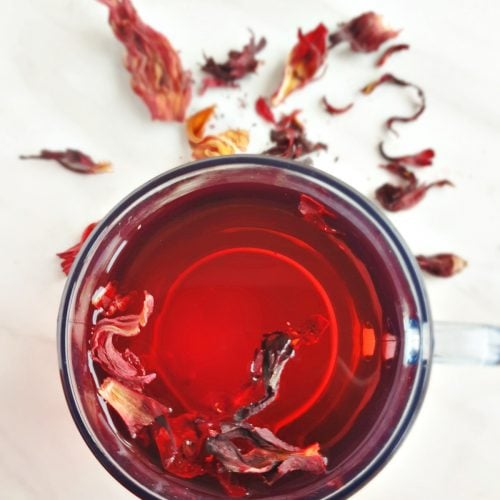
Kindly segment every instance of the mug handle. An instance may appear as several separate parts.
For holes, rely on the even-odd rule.
[[[453,322],[438,322],[434,322],[435,346],[433,359],[437,362],[451,364],[497,365],[500,364],[500,327],[491,325]]]

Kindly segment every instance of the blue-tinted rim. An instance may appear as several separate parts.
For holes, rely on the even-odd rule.
[[[323,499],[346,498],[364,486],[367,481],[378,473],[400,445],[414,420],[423,401],[429,378],[433,347],[432,326],[429,304],[418,264],[404,241],[387,217],[369,200],[355,189],[327,173],[295,161],[261,155],[242,154],[211,158],[194,161],[172,169],[153,178],[132,192],[118,203],[97,225],[82,247],[70,272],[62,296],[57,323],[57,339],[60,376],[66,400],[73,419],[82,437],[94,455],[109,473],[132,493],[141,498],[148,499],[163,498],[154,494],[128,475],[115,463],[106,456],[94,440],[81,416],[76,402],[68,368],[68,348],[66,330],[74,288],[84,265],[87,255],[107,225],[145,195],[152,192],[158,187],[176,178],[215,167],[231,165],[250,165],[254,167],[276,167],[302,175],[325,184],[352,200],[377,224],[385,236],[396,248],[400,262],[407,273],[407,277],[412,284],[420,315],[423,331],[420,341],[420,356],[412,392],[397,428],[381,451],[364,470],[343,487],[323,497]],[[424,341],[428,342],[426,358],[424,350]]]

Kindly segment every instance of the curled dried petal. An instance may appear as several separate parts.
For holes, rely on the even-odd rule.
[[[364,86],[361,90],[361,92],[368,95],[381,85],[387,83],[403,87],[408,87],[416,90],[420,102],[418,107],[414,114],[406,117],[394,116],[386,120],[386,126],[390,131],[396,132],[392,127],[392,125],[397,122],[405,123],[412,122],[418,119],[425,110],[426,108],[426,98],[422,88],[416,85],[396,77],[390,73],[386,73],[376,80]]]
[[[106,372],[131,388],[141,390],[144,385],[149,383],[157,376],[153,373],[147,374],[138,357],[128,349],[123,352],[118,351],[113,342],[114,336],[129,337],[137,335],[146,324],[154,308],[154,299],[149,293],[145,292],[141,311],[137,314],[131,314],[109,318],[104,318],[98,321],[93,330],[90,341],[93,360],[99,363]]]
[[[313,79],[319,69],[324,63],[327,49],[326,44],[326,39],[328,32],[325,26],[320,23],[315,29],[305,34],[300,30],[298,32],[298,41],[290,53],[284,71],[284,75],[280,86],[274,93],[271,98],[271,104],[275,106],[284,101],[287,96],[294,91],[301,88]]]
[[[259,97],[255,103],[255,109],[258,115],[266,121],[271,123],[276,124],[276,119],[273,112],[269,106],[268,101],[262,97]]]
[[[257,53],[261,51],[266,45],[266,40],[263,36],[256,44],[255,38],[252,33],[249,43],[243,47],[242,51],[231,50],[228,54],[228,58],[226,62],[222,63],[216,63],[212,57],[205,57],[205,63],[201,68],[204,72],[208,73],[212,76],[204,78],[201,91],[203,92],[210,87],[237,87],[235,81],[241,79],[249,73],[255,72],[260,62],[256,58]]]
[[[386,49],[376,62],[375,64],[378,68],[385,64],[386,61],[395,53],[405,50],[409,50],[410,46],[407,44],[398,44],[390,46]]]
[[[399,34],[399,30],[394,30],[386,25],[383,20],[382,16],[372,12],[367,12],[347,22],[340,25],[340,29],[329,35],[330,48],[335,47],[339,42],[345,41],[350,44],[351,50],[355,52],[364,52],[366,53],[376,51],[383,43]]]
[[[65,168],[78,173],[88,174],[92,174],[108,172],[112,170],[111,163],[107,161],[100,162],[96,162],[89,156],[75,149],[67,149],[63,151],[44,150],[37,155],[21,155],[19,159],[33,159],[54,160]]]
[[[68,275],[72,265],[83,244],[98,223],[96,222],[88,225],[83,232],[78,243],[64,251],[60,252],[56,254],[61,260],[61,267],[64,273]]]
[[[421,201],[424,197],[429,189],[433,187],[454,186],[449,180],[441,180],[426,184],[411,186],[412,185],[403,186],[398,186],[388,183],[381,186],[376,190],[375,195],[376,198],[384,208],[390,211],[398,211],[411,208]]]
[[[198,159],[209,157],[228,155],[245,151],[248,146],[249,140],[249,135],[247,131],[240,129],[232,129],[216,134],[204,136],[207,121],[213,116],[215,110],[215,106],[210,106],[196,113],[187,119],[186,124],[187,135],[192,151],[193,158]]]
[[[324,107],[324,108],[328,113],[333,115],[345,113],[353,107],[354,103],[349,104],[344,107],[339,108],[332,105],[327,101],[326,97],[323,97],[321,101]]]
[[[399,156],[390,156],[385,152],[382,141],[379,145],[379,151],[382,157],[386,160],[392,163],[402,164],[407,166],[418,167],[423,167],[432,165],[435,154],[434,150],[430,148],[425,149],[419,152],[407,155]]]
[[[317,342],[330,324],[328,320],[320,315],[314,315],[302,327],[294,328],[289,324],[286,332],[277,331],[264,335],[260,347],[256,352],[251,367],[251,382],[239,399],[250,397],[260,392],[264,395],[259,399],[239,408],[233,417],[237,421],[245,420],[261,411],[274,401],[278,393],[280,381],[283,370],[290,359],[294,356],[297,349],[304,345],[311,345]]]
[[[189,72],[183,69],[179,55],[165,36],[144,23],[138,15],[130,0],[97,0],[109,7],[109,23],[115,35],[124,45],[127,51],[125,62],[125,66],[132,76],[131,83],[134,92],[140,96],[149,109],[152,119],[167,121],[183,121],[187,107],[191,98],[191,77]]]
[[[337,231],[330,226],[325,220],[325,216],[332,219],[336,219],[336,214],[325,208],[326,207],[308,195],[301,194],[298,209],[305,220],[314,225],[322,231],[331,234],[337,234]]]
[[[106,378],[99,389],[99,394],[120,416],[126,425],[132,437],[135,438],[141,429],[152,424],[157,417],[168,415],[171,410],[154,399],[144,395],[131,389],[119,381],[112,378]]]
[[[420,255],[416,256],[417,261],[421,269],[432,275],[442,277],[449,277],[463,270],[467,265],[467,261],[461,257],[451,253],[440,253],[442,254],[428,255],[429,256]]]
[[[216,106],[212,105],[201,110],[194,114],[189,117],[186,123],[186,128],[188,140],[191,144],[196,144],[202,141],[205,134],[206,125],[215,112]]]
[[[326,470],[326,459],[319,453],[319,445],[316,443],[304,449],[290,445],[276,437],[270,430],[256,427],[243,423],[222,425],[221,433],[213,437],[209,437],[206,442],[207,452],[215,456],[225,469],[230,472],[248,474],[266,474],[265,479],[271,485],[287,473],[296,470],[307,471],[316,474],[323,474]],[[238,443],[245,442],[244,450]]]
[[[303,125],[298,118],[299,110],[295,110],[290,115],[283,115],[275,127],[270,133],[270,140],[276,144],[262,153],[266,154],[288,158],[295,159],[312,152],[328,148],[325,144],[319,142],[315,143],[309,141],[305,135],[305,130]]]

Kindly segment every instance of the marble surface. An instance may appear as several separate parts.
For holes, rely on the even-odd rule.
[[[123,49],[109,31],[105,7],[87,0],[3,1],[0,19],[0,180],[0,278],[0,498],[84,499],[89,498],[126,499],[132,496],[106,473],[83,443],[67,410],[59,380],[56,353],[55,326],[59,300],[65,282],[54,253],[71,245],[88,222],[98,219],[122,197],[148,179],[190,158],[182,126],[151,122],[141,101],[129,89],[128,76],[121,64]],[[402,128],[399,140],[391,138],[391,151],[405,152],[431,146],[437,150],[436,164],[421,175],[426,180],[449,177],[457,186],[433,192],[415,209],[390,216],[415,253],[454,251],[469,259],[469,268],[451,280],[426,278],[435,319],[500,323],[500,169],[496,150],[500,136],[499,3],[495,0],[402,2],[395,0],[364,1],[238,0],[135,0],[144,19],[168,35],[198,80],[203,51],[222,58],[228,48],[241,46],[248,39],[247,27],[268,38],[268,46],[262,54],[265,64],[236,91],[215,90],[193,100],[191,112],[216,100],[221,115],[216,125],[249,126],[252,135],[250,151],[259,153],[267,143],[267,128],[255,117],[252,107],[254,97],[271,92],[279,79],[281,64],[300,26],[308,31],[321,20],[330,26],[374,7],[394,26],[404,28],[399,40],[411,43],[411,51],[395,55],[386,68],[425,87],[429,108],[418,123]],[[363,500],[407,498],[497,499],[500,494],[499,454],[500,432],[500,368],[435,365],[424,407],[406,441],[383,471],[356,496]],[[380,72],[373,67],[376,55],[353,55],[340,48],[328,58],[328,69],[323,78],[289,99],[282,109],[303,108],[311,137],[329,143],[329,151],[314,158],[316,165],[348,182],[367,195],[388,178],[379,168],[375,145],[384,134],[381,124],[389,111],[408,112],[411,104],[406,94],[388,88],[363,100],[356,91]],[[45,148],[76,147],[115,164],[114,174],[82,177],[48,163],[18,161],[17,155]],[[340,117],[324,116],[317,101],[325,94],[339,106],[357,98],[354,110]],[[242,109],[237,98],[241,97],[250,105]]]

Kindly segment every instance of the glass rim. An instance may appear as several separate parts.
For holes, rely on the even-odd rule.
[[[380,471],[400,445],[418,413],[428,385],[433,347],[432,322],[428,299],[418,265],[404,240],[389,220],[374,203],[354,188],[326,172],[293,160],[253,154],[240,154],[196,160],[168,170],[147,181],[123,198],[101,219],[83,245],[69,273],[62,295],[57,322],[57,341],[59,370],[65,398],[73,419],[84,441],[102,466],[119,482],[131,492],[141,498],[150,499],[163,499],[131,476],[115,462],[99,441],[94,438],[81,414],[77,401],[78,389],[72,378],[68,363],[68,315],[73,303],[75,287],[87,257],[108,223],[119,217],[136,202],[152,194],[163,185],[188,174],[202,173],[215,167],[231,166],[274,167],[303,176],[325,187],[336,195],[341,194],[379,229],[384,238],[396,249],[395,255],[412,287],[411,291],[417,305],[421,321],[418,364],[414,381],[405,407],[400,416],[397,424],[384,446],[360,472],[340,488],[320,498],[327,499],[350,496]]]

